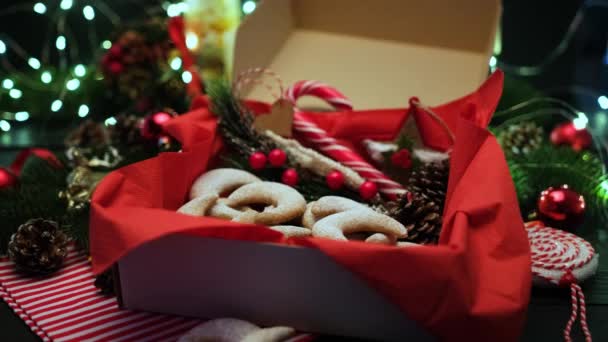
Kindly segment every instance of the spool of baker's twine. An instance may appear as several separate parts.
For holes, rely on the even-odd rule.
[[[573,234],[561,230],[543,226],[542,223],[536,222],[525,223],[530,244],[532,256],[532,272],[535,285],[546,285],[550,284],[570,288],[571,306],[571,314],[564,330],[564,340],[570,342],[572,327],[580,313],[580,323],[586,342],[592,341],[591,334],[587,323],[585,297],[583,292],[578,282],[586,279],[596,272],[598,261],[598,256],[589,242]]]

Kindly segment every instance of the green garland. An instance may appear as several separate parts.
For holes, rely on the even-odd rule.
[[[17,120],[16,113],[27,112],[30,120],[39,120],[72,121],[84,116],[102,121],[108,118],[108,114],[129,113],[143,115],[150,111],[171,108],[179,112],[187,111],[189,103],[185,85],[181,78],[182,69],[174,70],[169,65],[169,56],[156,62],[143,65],[126,66],[120,75],[128,75],[137,71],[144,72],[150,81],[139,81],[138,86],[143,87],[136,97],[130,96],[119,82],[104,76],[101,63],[102,57],[108,51],[99,49],[88,63],[82,65],[85,71],[84,75],[77,73],[75,65],[64,68],[46,65],[39,70],[14,71],[2,77],[13,81],[13,89],[20,93],[20,97],[14,98],[10,94],[11,89],[0,88],[0,118],[11,121]],[[143,37],[145,43],[150,45],[157,44],[169,45],[170,41],[165,20],[157,19],[122,26],[108,36],[114,44],[127,32],[136,32]],[[76,88],[67,89],[66,85],[69,79],[79,83]],[[61,105],[55,112],[51,111],[53,103],[60,99]],[[42,73],[49,74],[51,78],[46,85],[42,80]],[[16,123],[20,125],[27,123]]]
[[[589,239],[594,241],[597,229],[603,222],[608,222],[608,178],[604,172],[603,164],[596,155],[590,152],[577,152],[568,147],[557,147],[545,142],[540,148],[536,149],[525,155],[507,155],[508,165],[516,188],[523,218],[525,218],[536,209],[536,205],[540,192],[551,186],[559,186],[566,183],[574,190],[583,196],[586,202],[586,215],[584,227],[579,233]]]
[[[0,190],[0,216],[2,223],[0,230],[0,254],[4,254],[10,237],[21,224],[32,218],[42,218],[49,219],[63,223],[66,207],[65,201],[59,198],[59,192],[64,189],[68,170],[62,167],[58,168],[53,166],[43,159],[36,157],[30,157],[25,164],[20,175],[19,184],[11,188]]]

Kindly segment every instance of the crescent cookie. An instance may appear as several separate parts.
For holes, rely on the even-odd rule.
[[[313,213],[312,212],[312,208],[316,202],[312,201],[314,202],[307,203],[305,211],[302,217],[302,226],[306,228],[312,229],[316,221],[316,219]]]
[[[204,216],[209,209],[215,204],[218,199],[218,194],[207,194],[195,198],[191,200],[179,208],[177,212],[184,214],[195,216]]]
[[[230,168],[219,168],[207,172],[198,177],[193,184],[190,191],[190,198],[192,199],[208,193],[214,193],[218,195],[222,195],[231,192],[241,186],[247,184],[261,181],[258,177],[248,172],[242,170]]]
[[[228,318],[219,318],[199,324],[179,338],[177,342],[219,341],[236,342],[241,341],[254,332],[261,330],[258,326],[243,320]]]
[[[397,239],[392,235],[388,235],[381,233],[374,233],[365,239],[365,242],[370,243],[374,243],[388,245],[396,245],[397,243]]]
[[[373,211],[353,209],[328,216],[316,222],[313,228],[313,236],[318,237],[330,238],[338,240],[347,240],[344,234],[349,234],[357,232],[374,232],[399,237],[403,237],[407,236],[407,230],[402,224],[386,215],[379,214]]]
[[[261,329],[260,329],[249,334],[240,342],[277,342],[286,341],[296,333],[295,329],[289,327],[279,326]]]
[[[284,184],[273,182],[254,182],[240,187],[231,194],[227,199],[226,204],[232,207],[238,207],[253,204],[264,204],[268,206],[262,211],[258,213],[255,218],[255,223],[269,225],[276,225],[300,217],[304,212],[306,208],[306,202],[303,196],[296,190]]]
[[[254,223],[255,215],[257,212],[248,207],[237,208],[237,209],[231,207],[226,204],[227,199],[219,198],[215,203],[208,211],[207,214],[208,216],[230,220],[237,222],[246,223]]]
[[[410,242],[402,241],[398,241],[397,244],[398,247],[411,247],[422,246],[422,245]]]
[[[274,226],[268,227],[273,230],[278,231],[282,233],[287,237],[308,237],[312,235],[312,230],[310,229],[296,226],[288,225],[276,225]]]
[[[353,209],[365,209],[372,210],[363,204],[350,199],[344,197],[334,196],[324,196],[316,201],[311,209],[314,216],[317,220],[333,214]]]

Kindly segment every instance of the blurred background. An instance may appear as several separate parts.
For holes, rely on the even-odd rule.
[[[146,99],[135,94],[125,94],[151,78],[152,71],[139,68],[112,86],[125,90],[108,89],[107,75],[118,71],[120,64],[104,64],[104,58],[114,41],[130,27],[145,31],[146,39],[166,35],[166,18],[185,14],[193,33],[188,42],[208,55],[201,58],[204,68],[220,72],[223,65],[223,49],[229,40],[230,34],[242,17],[255,10],[256,1],[225,0],[172,2],[168,1],[60,0],[33,2],[3,0],[0,13],[0,144],[4,151],[32,145],[50,146],[61,141],[66,129],[87,118],[106,119],[120,112],[133,111],[133,98],[140,100],[135,111],[146,112]],[[554,2],[544,1],[504,0],[503,4],[502,21],[490,67],[500,67],[508,74],[504,103],[514,103],[539,92],[547,96],[562,98],[589,116],[589,127],[599,132],[605,132],[608,119],[605,113],[608,108],[607,52],[608,2],[604,0]],[[168,75],[161,91],[171,99],[159,104],[148,104],[150,108],[166,105],[179,112],[186,107],[179,102],[181,88],[173,78],[184,81],[179,73],[184,71],[177,53],[170,47],[163,47],[163,54],[174,54],[176,58],[168,60],[173,75]],[[131,37],[136,45],[141,37]]]
[[[255,10],[256,1],[225,0],[180,2],[131,0],[60,0],[33,2],[3,0],[0,10],[0,147],[5,152],[33,145],[47,146],[60,145],[67,130],[88,118],[107,120],[122,112],[146,112],[154,108],[166,106],[181,113],[187,106],[182,100],[184,77],[189,78],[174,47],[142,46],[141,40],[158,39],[159,45],[166,34],[166,19],[184,14],[197,35],[190,36],[187,42],[204,48],[203,67],[213,73],[221,72],[224,60],[222,49],[230,47],[230,33],[242,17]],[[590,128],[604,137],[606,133],[608,102],[607,56],[608,2],[603,0],[557,2],[545,0],[532,1],[504,0],[502,20],[490,67],[501,67],[507,74],[504,107],[540,94],[563,99],[587,115]],[[161,54],[168,55],[168,70],[148,70],[144,67],[134,69],[107,61],[108,50],[122,34],[133,51],[155,49]],[[142,86],[156,75],[164,75],[163,84],[151,92]],[[124,37],[130,28],[145,32],[144,36]],[[134,86],[147,95],[125,93]],[[11,160],[11,153],[3,153],[1,160]],[[118,74],[120,80],[107,81]],[[150,99],[160,98],[155,104]]]

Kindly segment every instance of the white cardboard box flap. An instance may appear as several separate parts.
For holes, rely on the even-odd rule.
[[[454,99],[474,90],[487,76],[489,59],[499,15],[499,0],[455,0],[451,1],[433,0],[420,1],[406,0],[263,0],[252,15],[245,20],[237,32],[234,53],[233,75],[253,67],[267,67],[278,73],[287,85],[302,79],[323,81],[339,89],[352,100],[356,109],[406,107],[409,96],[419,96],[425,103],[433,105]],[[271,100],[267,90],[260,87],[249,92],[248,97],[263,100]]]

